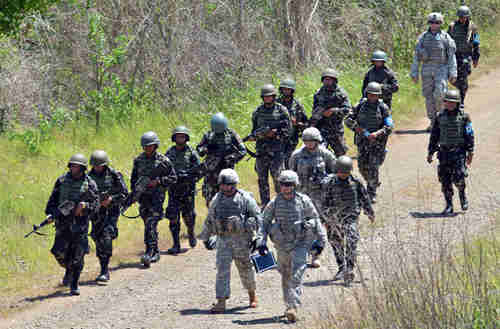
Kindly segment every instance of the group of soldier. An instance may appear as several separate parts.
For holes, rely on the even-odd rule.
[[[276,250],[288,321],[296,321],[308,255],[312,255],[312,267],[321,267],[319,258],[328,240],[332,247],[339,268],[333,280],[343,280],[347,286],[353,282],[359,236],[358,223],[362,209],[373,223],[375,216],[372,206],[377,200],[377,190],[380,185],[379,170],[385,159],[387,142],[394,126],[391,114],[392,94],[398,91],[399,85],[394,73],[386,66],[387,56],[383,51],[375,51],[371,59],[373,66],[364,77],[361,101],[352,108],[345,90],[338,85],[339,75],[334,69],[326,69],[321,76],[322,87],[315,93],[310,120],[294,94],[297,85],[290,79],[281,80],[278,91],[268,83],[261,88],[262,104],[252,113],[252,132],[242,140],[229,126],[227,118],[221,113],[214,114],[210,121],[210,129],[195,148],[189,146],[190,130],[183,126],[176,127],[171,134],[173,145],[163,154],[159,152],[160,139],[155,132],[145,132],[141,138],[142,153],[134,159],[129,192],[121,174],[110,166],[107,153],[99,150],[92,153],[90,159],[91,171],[87,174],[87,158],[81,154],[74,154],[68,162],[69,171],[57,179],[45,211],[55,220],[56,234],[52,252],[59,263],[66,270],[63,281],[73,295],[79,295],[78,280],[84,265],[84,257],[89,251],[88,236],[89,222],[93,222],[91,235],[102,270],[95,280],[105,282],[109,280],[109,261],[112,254],[112,242],[118,235],[117,221],[120,215],[136,201],[139,205],[139,213],[144,223],[145,250],[140,262],[146,267],[160,259],[158,244],[158,223],[164,217],[168,218],[174,245],[167,252],[175,255],[181,251],[179,238],[181,215],[187,228],[189,244],[193,249],[200,238],[208,250],[217,249],[216,301],[212,312],[224,312],[230,293],[230,267],[234,259],[243,285],[248,291],[250,307],[257,307],[256,282],[250,256],[254,251],[263,256],[268,254],[267,239],[271,239]],[[435,22],[442,22],[442,15],[434,13],[429,16],[429,30],[421,35],[416,47],[416,62],[422,61],[423,89],[429,116],[433,121],[427,159],[430,163],[436,151],[440,162],[438,172],[446,202],[445,214],[452,213],[453,182],[458,188],[463,211],[468,208],[465,190],[466,163],[471,164],[474,145],[474,136],[469,116],[462,111],[467,85],[467,71],[456,81],[461,94],[453,90],[445,91],[439,76],[456,77],[453,37],[461,49],[472,50],[472,61],[476,66],[479,56],[477,30],[470,21],[462,21],[471,14],[467,6],[458,9],[459,20],[451,25],[452,38],[444,32],[434,30]],[[245,143],[255,141],[255,170],[258,176],[260,206],[251,193],[238,188],[239,178],[234,166],[248,153]],[[201,234],[195,237],[196,212],[195,207],[196,183],[204,177],[202,189],[208,210]],[[353,162],[346,154],[347,148],[344,136],[344,124],[354,132],[354,142],[358,150],[358,167],[367,187],[352,174]],[[273,179],[276,196],[271,201],[268,175]],[[457,60],[468,61],[467,54],[457,52]],[[463,33],[463,24],[468,24],[473,33]],[[163,205],[168,191],[168,204],[164,212]],[[297,149],[301,137],[304,145]],[[467,42],[458,41],[463,37],[469,38]],[[443,109],[435,116],[434,109]]]

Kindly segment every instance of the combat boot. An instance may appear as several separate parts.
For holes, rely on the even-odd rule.
[[[445,198],[446,202],[446,206],[442,213],[442,215],[449,215],[453,214],[454,211],[453,206],[452,197],[450,196],[446,196]]]
[[[109,258],[101,258],[99,259],[101,267],[101,271],[99,275],[97,276],[96,281],[99,282],[108,282],[110,278],[110,276],[108,266],[109,262]]]
[[[373,186],[369,185],[367,187],[367,192],[371,202],[373,204],[377,202],[376,197],[376,187],[371,187]]]
[[[284,315],[286,315],[285,316],[289,322],[296,322],[297,320],[297,309],[295,308],[287,308]]]
[[[256,291],[254,290],[250,290],[248,291],[249,299],[249,307],[252,308],[256,308],[258,304],[257,298],[256,295]]]
[[[70,284],[72,281],[72,272],[70,268],[66,268],[65,274],[63,278],[62,284],[67,287],[71,285]]]
[[[79,296],[80,294],[80,290],[78,284],[79,279],[81,272],[81,270],[74,270],[73,273],[70,290],[70,294],[75,296]]]
[[[180,231],[180,227],[176,224],[170,226],[170,230],[172,235],[173,243],[174,243],[173,247],[167,250],[167,253],[170,254],[176,254],[180,253],[180,237],[179,235]]]
[[[153,248],[152,254],[150,255],[150,259],[152,263],[155,263],[159,261],[160,259],[160,255],[158,247],[154,247],[156,248]]]
[[[350,287],[353,281],[355,276],[353,271],[345,271],[345,272],[343,276],[344,280],[344,283],[346,287]]]
[[[151,256],[150,254],[151,252],[149,248],[147,248],[147,249],[143,256],[141,256],[141,262],[145,268],[149,268],[151,263]]]
[[[343,279],[344,278],[344,274],[345,270],[343,266],[341,266],[337,272],[333,279],[333,281],[338,281]]]
[[[195,236],[194,229],[194,227],[190,227],[189,229],[188,227],[188,231],[189,243],[191,248],[195,248],[197,244],[197,240]]]
[[[459,191],[459,196],[462,210],[465,211],[469,210],[468,209],[468,201],[465,193],[465,189]]]
[[[211,313],[221,313],[225,312],[226,308],[226,298],[217,298],[217,303],[213,305],[213,306],[211,309]]]
[[[312,255],[312,259],[311,266],[313,268],[320,268],[321,264],[320,260],[319,259],[319,255]]]

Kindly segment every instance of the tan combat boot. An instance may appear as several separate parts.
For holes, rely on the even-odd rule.
[[[319,259],[319,255],[313,255],[312,258],[311,266],[314,268],[320,268],[321,264]]]
[[[258,303],[255,290],[250,290],[248,291],[249,299],[249,307],[252,308],[256,308],[258,304]]]
[[[297,309],[293,308],[287,308],[284,315],[286,315],[285,316],[289,322],[296,322],[297,320]]]
[[[214,313],[221,313],[225,312],[226,306],[226,298],[217,298],[217,303],[211,308],[211,312]]]

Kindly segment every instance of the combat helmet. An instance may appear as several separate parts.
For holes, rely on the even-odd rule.
[[[299,180],[298,176],[296,172],[292,170],[283,170],[280,174],[278,178],[278,182],[281,183],[291,183],[295,185],[295,186],[299,185]]]
[[[382,95],[382,89],[380,84],[376,82],[370,82],[365,89],[365,93],[368,94]]]
[[[90,157],[90,165],[93,166],[105,166],[109,164],[109,158],[106,152],[102,150],[97,150],[93,152]]]
[[[216,133],[223,133],[228,127],[228,121],[227,119],[222,112],[218,112],[211,117],[210,126],[211,124],[211,130]]]
[[[157,147],[160,143],[160,140],[158,136],[155,132],[151,131],[148,131],[141,136],[141,146],[143,147],[151,145],[157,145]]]
[[[377,50],[373,52],[371,59],[371,61],[380,61],[387,62],[387,56],[385,52],[380,50]]]
[[[441,13],[437,12],[432,12],[434,13],[430,13],[427,18],[427,22],[430,23],[437,22],[442,24],[444,21],[443,15]]]
[[[460,17],[467,17],[467,18],[471,16],[471,12],[469,7],[464,5],[462,6],[460,6],[457,10],[457,16]]]
[[[285,88],[292,89],[294,92],[296,89],[296,82],[292,79],[285,79],[283,80],[282,80],[279,86],[280,90],[281,88]]]
[[[171,138],[172,142],[175,142],[175,135],[178,134],[182,134],[186,135],[186,142],[189,141],[190,137],[190,132],[188,128],[184,126],[178,126],[174,129],[173,129]]]
[[[342,173],[349,173],[352,171],[353,167],[353,162],[351,158],[347,156],[343,155],[338,158],[336,162],[336,171]]]
[[[86,170],[87,166],[87,159],[83,154],[79,153],[72,155],[68,162],[68,169],[71,165],[72,164],[76,164],[81,166],[85,168]]]
[[[277,94],[276,90],[274,86],[275,85],[270,84],[266,84],[261,87],[261,97],[268,96],[276,96]]]
[[[324,78],[328,77],[332,78],[336,80],[338,80],[338,73],[335,69],[329,68],[326,69],[326,70],[322,72],[321,78],[321,82],[323,82]]]
[[[453,89],[449,89],[445,94],[444,101],[447,101],[451,102],[460,103],[461,101],[460,95],[458,91]]]
[[[218,178],[218,184],[225,184],[229,185],[234,184],[238,184],[239,182],[239,177],[237,173],[234,169],[227,168],[220,171]]]
[[[313,141],[322,142],[322,137],[320,132],[317,128],[313,127],[309,127],[304,130],[302,134],[302,140],[305,141]]]

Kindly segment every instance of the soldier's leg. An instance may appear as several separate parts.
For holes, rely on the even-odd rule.
[[[290,306],[293,308],[298,308],[301,303],[300,297],[302,294],[302,286],[303,276],[307,267],[306,264],[308,249],[303,247],[295,248],[292,252],[292,274],[290,286],[291,304]]]
[[[100,274],[97,276],[96,281],[105,282],[109,280],[109,261],[112,255],[113,226],[109,225],[104,228],[102,232],[96,236],[94,240],[96,245],[96,254],[99,260],[101,268]]]
[[[222,238],[218,236],[216,255],[216,266],[217,270],[216,279],[216,299],[228,299],[230,296],[230,287],[231,265],[233,258],[233,249],[231,243],[226,240],[226,238]]]
[[[372,203],[375,199],[376,195],[376,190],[378,186],[378,166],[376,166],[373,155],[370,149],[366,148],[360,148],[359,151],[358,164],[358,168],[367,185],[367,191]]]
[[[327,234],[329,243],[332,247],[336,261],[338,266],[338,270],[333,280],[338,280],[342,279],[345,268],[345,263],[344,240],[344,234],[341,225],[336,223],[332,222],[326,224]]]
[[[79,282],[80,275],[83,269],[84,265],[84,257],[87,252],[89,247],[88,242],[87,233],[78,235],[74,235],[69,247],[71,256],[71,268],[72,272],[71,293],[73,295],[80,295],[80,291],[78,286]]]
[[[444,196],[446,203],[445,209],[442,213],[446,215],[453,213],[453,193],[454,195],[452,184],[452,171],[449,164],[443,163],[438,164],[438,176],[442,186],[442,192]]]
[[[461,99],[461,106],[465,105],[464,104],[465,97],[468,89],[468,76],[471,72],[471,67],[470,63],[464,63],[462,58],[457,58],[457,80],[455,84],[456,88],[459,90]]]
[[[261,202],[261,207],[264,208],[270,200],[270,196],[269,185],[268,177],[271,165],[271,159],[266,156],[261,156],[256,158],[255,166],[255,170],[258,176],[258,181],[260,198]]]
[[[343,132],[341,133],[331,134],[329,137],[329,143],[333,150],[337,158],[343,155],[345,155],[348,149],[346,142],[345,141],[344,134]]]
[[[346,241],[346,270],[344,276],[344,280],[346,285],[350,285],[354,278],[354,272],[353,270],[356,263],[357,251],[357,247],[360,237],[358,227],[358,218],[354,218],[344,224],[345,237]]]
[[[467,170],[465,162],[465,153],[454,164],[452,179],[453,184],[456,186],[459,192],[459,196],[462,210],[468,210],[468,202],[465,191],[466,187],[466,183],[465,179],[467,176]]]
[[[241,282],[244,288],[248,291],[249,295],[250,303],[250,307],[257,307],[256,292],[256,283],[255,274],[250,258],[250,251],[248,247],[250,242],[248,238],[243,238],[235,245],[234,252],[234,256],[235,264],[238,270],[240,277]]]
[[[218,191],[218,185],[217,183],[219,171],[213,171],[207,173],[204,179],[202,189],[203,197],[205,198],[207,207],[208,209],[210,202],[215,195]]]
[[[276,193],[280,193],[279,183],[278,179],[280,174],[284,169],[283,154],[280,154],[273,157],[270,168],[270,171],[273,181],[274,188]]]
[[[172,236],[173,242],[173,247],[167,250],[169,254],[178,254],[180,251],[180,205],[182,201],[176,196],[172,194],[169,194],[168,206],[165,212],[165,216],[169,221],[169,228]]]
[[[60,230],[56,229],[56,232],[53,246],[50,250],[59,265],[65,269],[65,273],[62,282],[63,285],[66,286],[70,285],[72,276],[71,267],[68,260],[68,255],[69,241],[67,236],[67,232]]]
[[[445,94],[448,88],[448,70],[447,65],[441,65],[437,71],[434,82],[435,84],[433,91],[433,95],[435,100],[435,107],[436,105],[435,112],[436,114],[443,109],[444,105],[443,104]]]
[[[317,189],[312,191],[309,193],[309,196],[313,202],[319,214],[320,213],[322,212],[322,193],[321,189]],[[317,268],[321,267],[321,263],[320,261],[321,255],[317,255],[316,254],[312,255],[311,265],[313,268]]]
[[[277,257],[278,269],[281,275],[281,282],[282,286],[283,298],[285,305],[286,309],[290,309],[292,301],[291,290],[290,286],[292,279],[292,254],[281,249],[277,249]]]
[[[195,248],[197,241],[195,234],[195,223],[196,219],[195,204],[195,197],[194,192],[186,196],[182,202],[181,207],[181,211],[185,225],[186,225],[188,234],[189,242],[191,248]]]
[[[431,122],[431,125],[435,117],[436,113],[436,105],[434,95],[434,84],[435,86],[434,68],[427,65],[422,66],[422,94],[425,98],[426,102],[426,106],[427,116]],[[428,129],[430,132],[430,125]]]

